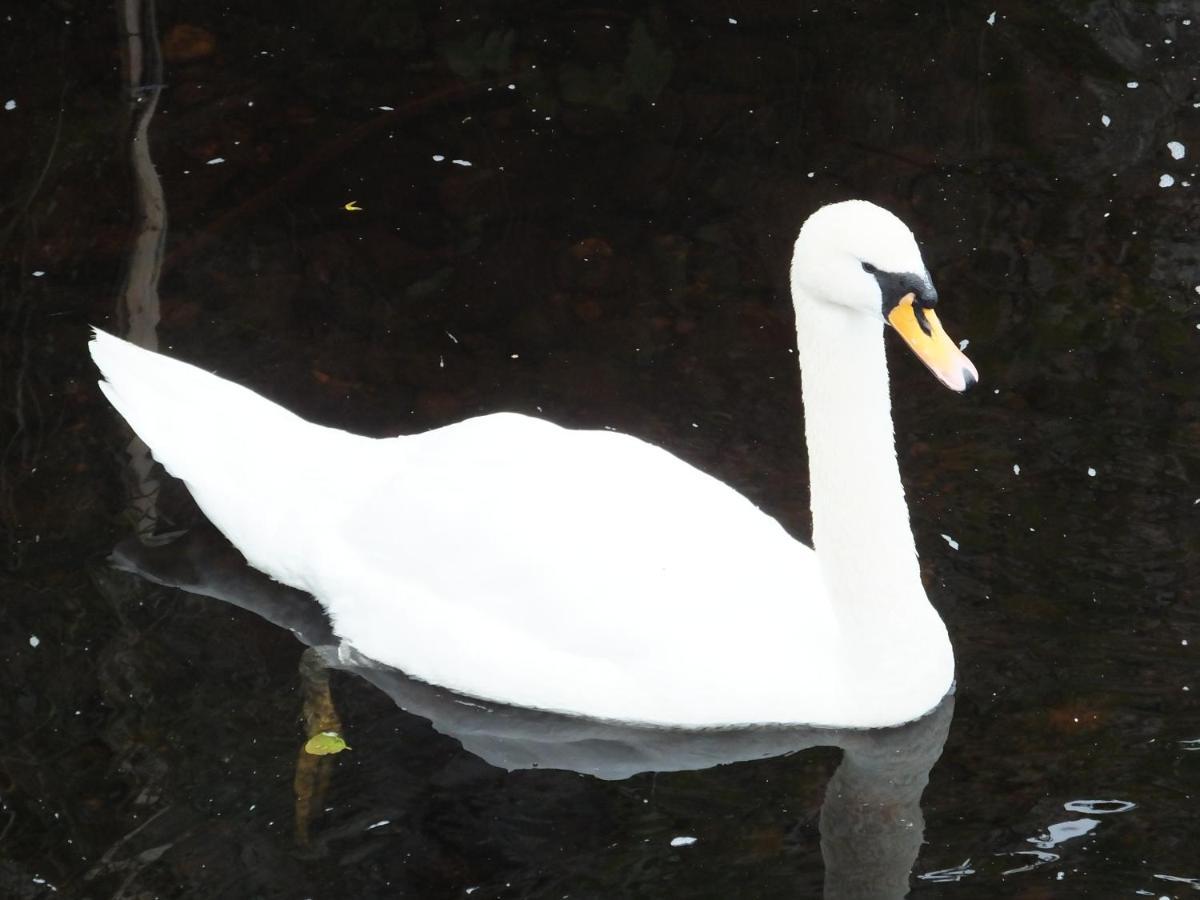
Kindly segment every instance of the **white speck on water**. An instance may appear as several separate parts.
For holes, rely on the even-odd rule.
[[[29,638],[29,645],[34,648],[38,647],[40,644],[40,638],[36,635],[31,635]]]
[[[445,160],[445,156],[441,154],[434,154],[431,159],[436,162],[441,162]]]
[[[225,163],[225,159],[221,157],[216,157],[207,161],[205,165],[217,165]]]
[[[515,90],[517,88],[516,87],[515,83],[510,83],[507,85],[507,89],[511,90]]]
[[[45,270],[34,270],[31,276],[39,278],[45,275]]]
[[[1089,477],[1096,477],[1097,472],[1095,468],[1090,467],[1086,470]]]
[[[1100,823],[1098,819],[1086,818],[1081,818],[1052,824],[1048,827],[1046,835],[1038,838],[1027,838],[1028,842],[1042,849],[1051,849],[1069,840],[1084,836],[1094,830]]]
[[[814,178],[816,173],[811,171],[807,173],[807,177],[810,178]]]
[[[253,107],[255,104],[253,100],[249,100],[247,103],[248,108],[249,107]]]
[[[1127,812],[1136,808],[1136,803],[1127,800],[1103,799],[1093,799],[1089,800],[1077,800],[1069,801],[1064,804],[1064,809],[1070,812],[1103,815]]]
[[[515,354],[511,354],[510,358],[513,359],[517,359],[519,358],[519,354],[513,353]]]
[[[1168,141],[1167,147],[1173,159],[1178,160],[1183,159],[1186,154],[1186,149],[1184,144],[1179,141]]]
[[[368,831],[390,824],[391,820],[383,819],[385,820],[380,820],[367,826],[365,830]]]
[[[10,99],[5,102],[4,107],[5,111],[10,111],[15,110],[17,106],[17,102],[14,99]]]
[[[445,332],[450,339],[457,345],[459,343],[458,339],[450,332],[447,330]]]
[[[1110,127],[1112,119],[1106,114],[1102,114],[1101,119],[1102,125],[1105,127]]]
[[[1160,177],[1158,184],[1159,188],[1167,188],[1171,187],[1175,184],[1175,180],[1172,175],[1164,173]]]
[[[697,842],[697,838],[693,836],[678,836],[671,839],[670,846],[675,847],[689,846]]]
[[[378,107],[379,110],[384,111],[394,111],[394,107],[385,105],[383,105]]]
[[[1019,464],[1014,464],[1012,468],[1014,474],[1019,476],[1021,470]]]
[[[959,550],[960,545],[957,541],[953,539],[950,535],[942,533],[941,536],[953,550]]]
[[[958,882],[967,876],[975,874],[975,870],[971,866],[971,859],[969,858],[956,866],[945,869],[932,871],[918,875],[919,879],[939,883],[947,883]]]
[[[478,890],[478,886],[473,886],[465,889],[465,892],[468,896]]]
[[[987,16],[986,23],[990,26],[994,26],[996,19],[996,11],[992,11],[988,17]]]
[[[964,339],[959,342],[959,350],[965,350],[969,345],[969,339]]]
[[[735,18],[730,17],[729,19],[728,17],[728,23],[732,25],[737,25],[739,21]]]
[[[452,164],[461,166],[466,167],[471,167],[472,163],[469,161],[461,159],[451,159]]]
[[[1139,86],[1139,82],[1135,81],[1130,81],[1126,83],[1126,87],[1130,89],[1137,89]]]

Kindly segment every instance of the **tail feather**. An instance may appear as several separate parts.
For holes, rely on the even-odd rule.
[[[98,383],[104,394],[172,475],[190,481],[197,463],[203,462],[205,469],[244,456],[260,438],[247,443],[246,436],[269,435],[284,441],[289,433],[309,423],[253,391],[188,364],[145,349],[115,337],[97,328],[88,349],[105,379]]]
[[[290,565],[278,549],[294,537],[298,559],[302,554],[299,518],[291,508],[306,491],[309,502],[323,478],[313,472],[336,472],[348,445],[361,441],[339,431],[314,425],[252,391],[194,366],[136,346],[95,328],[89,350],[105,379],[98,383],[104,394],[170,473],[183,480],[209,519],[259,568],[280,578],[279,567]]]

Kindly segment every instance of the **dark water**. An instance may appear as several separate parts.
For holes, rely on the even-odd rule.
[[[388,3],[94,4],[62,0],[0,12],[0,722],[0,895],[7,897],[785,897],[897,897],[912,857],[911,894],[920,897],[1188,897],[1200,888],[1200,607],[1197,602],[1200,447],[1200,179],[1200,7],[1184,2],[588,6]],[[505,771],[429,725],[440,713],[347,670],[326,670],[269,608],[242,609],[112,569],[107,556],[139,528],[204,531],[183,487],[126,455],[128,433],[97,391],[85,348],[88,323],[131,334],[253,387],[314,420],[370,434],[410,433],[499,408],[538,412],[565,424],[614,427],[655,441],[729,482],[807,539],[807,483],[785,268],[798,223],[824,201],[869,198],[898,212],[921,238],[952,335],[968,339],[984,383],[965,398],[945,392],[901,349],[891,359],[901,461],[928,586],[958,650],[958,696],[933,730],[839,751],[827,748],[614,781],[569,771]],[[300,751],[312,723],[335,715],[354,749],[316,764]],[[589,736],[580,746],[616,753],[642,736]],[[659,754],[728,751],[667,746]]]

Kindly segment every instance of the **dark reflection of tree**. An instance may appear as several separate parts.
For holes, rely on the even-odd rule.
[[[134,228],[125,277],[115,311],[116,329],[135,343],[157,350],[160,313],[158,285],[167,229],[167,214],[163,188],[151,156],[150,129],[163,89],[163,69],[156,22],[157,0],[118,0],[115,4],[121,38],[130,168],[135,193]],[[166,760],[141,733],[137,712],[122,701],[149,693],[142,672],[130,662],[146,632],[121,611],[122,601],[113,598],[120,625],[100,655],[98,682],[101,693],[122,711],[107,722],[103,736],[112,751],[117,768],[137,777],[143,787],[130,805],[134,813],[134,826],[112,837],[97,859],[91,860],[81,879],[87,890],[102,887],[114,898],[138,897],[136,885],[145,869],[155,864],[191,827],[178,821],[178,811],[159,802],[160,785],[168,775]],[[125,447],[128,514],[140,538],[149,539],[158,523],[159,482],[153,471],[155,465],[146,443],[126,429],[130,439]],[[166,827],[172,836],[149,846],[139,843],[156,829]]]
[[[149,130],[164,86],[162,60],[157,31],[156,0],[118,0],[117,9],[125,41],[126,97],[130,118],[130,159],[136,196],[137,227],[130,252],[129,266],[117,311],[118,327],[128,339],[148,349],[157,349],[160,312],[158,286],[167,232],[166,202],[161,182],[152,160]],[[158,518],[157,501],[160,483],[152,473],[154,464],[149,449],[138,436],[133,435],[126,451],[129,457],[129,500],[139,533],[152,534]]]

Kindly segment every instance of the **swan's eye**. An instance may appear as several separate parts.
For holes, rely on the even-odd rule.
[[[880,270],[876,267],[868,262],[862,260],[861,265],[864,271],[869,274],[874,275],[878,274]]]

